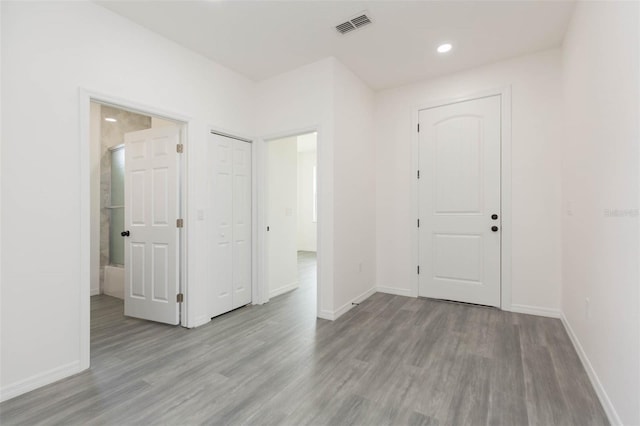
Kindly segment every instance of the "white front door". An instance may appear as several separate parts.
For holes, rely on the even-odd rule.
[[[179,208],[178,161],[177,145],[179,141],[180,129],[176,127],[165,127],[139,131],[125,134],[125,232],[129,233],[125,238],[125,315],[174,325],[179,324],[179,307],[176,296],[179,292],[178,243],[179,230],[177,224]]]
[[[501,285],[500,269],[501,249],[501,96],[493,96],[419,111],[420,160],[419,197],[419,296],[500,307]]]

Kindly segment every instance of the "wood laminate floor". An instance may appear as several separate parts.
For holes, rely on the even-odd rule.
[[[212,424],[299,425],[303,424],[360,425],[600,425],[609,424],[560,320],[503,312],[494,309],[376,293],[335,322],[315,319],[315,259],[312,253],[300,253],[301,287],[262,306],[248,306],[217,318],[205,326],[190,330],[123,317],[123,301],[106,296],[92,296],[91,369],[85,372],[0,404],[0,421],[3,425],[22,424],[82,425],[87,424]]]

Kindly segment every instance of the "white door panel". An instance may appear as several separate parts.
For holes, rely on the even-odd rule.
[[[216,136],[209,148],[210,155],[209,162],[212,166],[211,171],[213,172],[210,182],[211,191],[209,196],[212,204],[210,209],[213,220],[213,233],[209,240],[213,246],[209,277],[213,277],[211,297],[211,317],[216,316],[233,309],[232,292],[232,261],[233,257],[232,240],[232,139]]]
[[[251,144],[235,140],[233,144],[233,309],[251,303],[251,182]]]
[[[420,165],[421,177],[419,181],[420,247],[420,287],[419,292],[421,296],[494,306],[500,306],[500,133],[500,96],[494,96],[420,111]],[[497,220],[490,218],[494,214],[499,215]],[[497,232],[492,231],[492,226],[499,227]]]
[[[179,211],[178,200],[178,157],[176,146],[179,142],[180,129],[175,127],[167,128],[151,129],[125,134],[125,225],[130,234],[125,240],[125,315],[174,325],[179,323],[179,307],[175,296],[179,293],[178,243],[179,229],[175,226]]]
[[[212,218],[211,234],[209,239],[211,259],[209,263],[210,275],[213,279],[208,291],[209,315],[213,317],[247,304],[251,302],[252,241],[251,196],[251,144],[220,135],[210,134],[207,162],[210,166],[209,191],[209,213]]]

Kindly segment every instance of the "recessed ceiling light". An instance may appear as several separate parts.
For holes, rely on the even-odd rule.
[[[446,53],[452,50],[452,45],[449,43],[445,43],[438,46],[437,51],[439,53]]]
[[[107,117],[106,116],[105,121],[112,122],[116,122],[117,120],[115,118]]]

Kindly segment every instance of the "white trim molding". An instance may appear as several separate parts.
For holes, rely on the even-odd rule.
[[[611,425],[623,425],[623,424],[596,372],[592,365],[577,336],[574,332],[569,322],[563,312],[560,317],[560,318],[582,363],[585,370],[608,418]]]
[[[377,292],[376,288],[374,287],[364,292],[358,296],[357,296],[334,311],[330,311],[326,310],[318,311],[318,317],[324,319],[333,321],[336,320],[350,310]]]
[[[512,175],[511,152],[512,139],[511,132],[511,85],[505,87],[486,90],[450,98],[429,100],[412,108],[412,124],[411,159],[410,170],[413,175],[419,168],[419,134],[416,130],[419,122],[419,114],[421,110],[493,96],[500,96],[501,103],[501,239],[501,310],[511,311],[512,284],[511,280],[512,276],[511,264],[512,252],[511,240],[512,236]],[[410,225],[412,256],[415,265],[419,265],[419,232],[412,221]],[[419,191],[417,179],[411,179],[411,211],[414,217],[419,217]],[[416,273],[408,296],[419,297],[419,277]]]
[[[392,287],[378,286],[377,288],[376,286],[376,291],[382,293],[394,295],[410,297],[416,297],[410,289],[398,288]]]
[[[91,229],[91,202],[90,167],[92,155],[90,147],[90,103],[95,102],[130,111],[167,119],[178,122],[182,124],[181,143],[190,146],[190,139],[194,133],[194,123],[191,117],[150,106],[143,103],[117,97],[80,87],[78,91],[79,119],[80,185],[80,212],[79,235],[81,251],[80,267],[79,316],[79,351],[80,355],[79,371],[90,368],[90,300],[91,290],[89,286],[92,268],[90,255],[91,249],[90,241]],[[183,326],[191,328],[189,311],[196,304],[190,303],[187,274],[188,266],[187,257],[190,227],[187,226],[180,236],[180,291],[185,294],[185,301],[182,305],[180,319]],[[189,154],[191,150],[187,148],[187,155],[181,158],[181,181],[182,198],[180,208],[183,217],[188,217],[188,201],[189,196],[188,185],[189,179],[188,172]]]
[[[193,320],[193,322],[186,328],[194,328],[199,327],[208,323],[213,319],[207,315],[201,315],[197,317]]]
[[[527,305],[517,304],[512,304],[508,311],[516,313],[526,314],[539,316],[553,318],[561,318],[561,312],[559,309],[555,309],[543,307]]]
[[[333,319],[333,311],[323,309],[331,299],[333,288],[331,280],[331,274],[328,273],[332,263],[333,255],[331,242],[333,238],[332,229],[330,218],[332,214],[328,208],[333,204],[323,194],[331,194],[324,191],[325,177],[331,175],[330,171],[331,165],[326,163],[329,146],[327,137],[324,132],[321,125],[317,124],[285,131],[263,135],[257,139],[254,148],[255,157],[254,172],[256,187],[256,223],[258,231],[256,237],[256,294],[261,295],[253,304],[262,304],[268,302],[271,297],[268,280],[267,244],[266,227],[268,225],[266,209],[268,201],[266,197],[267,179],[267,145],[270,141],[317,132],[317,182],[318,204],[316,277],[317,287],[317,317],[324,319]]]
[[[269,298],[272,298],[283,294],[296,289],[298,288],[298,281],[293,282],[275,289],[269,291]]]
[[[56,367],[47,371],[40,373],[0,389],[0,402],[5,401],[38,388],[52,383],[80,372],[84,369],[81,368],[80,361],[75,361],[70,363]]]

